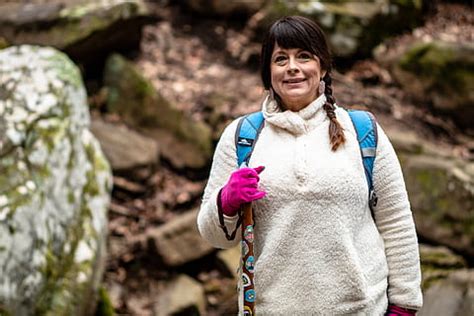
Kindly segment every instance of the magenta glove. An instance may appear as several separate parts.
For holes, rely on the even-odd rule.
[[[242,204],[263,198],[266,194],[266,192],[258,190],[259,175],[264,169],[263,165],[256,168],[242,168],[237,170],[232,173],[226,185],[220,190],[220,200],[223,213],[228,216],[235,216]]]
[[[386,313],[385,316],[415,316],[416,314],[416,312],[415,311],[402,308],[395,305],[389,305]]]

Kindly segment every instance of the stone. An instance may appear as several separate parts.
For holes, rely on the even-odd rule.
[[[451,248],[469,258],[473,258],[474,252],[474,163],[454,157],[449,149],[423,140],[414,132],[397,130],[391,128],[385,130],[396,151],[401,164],[418,233],[423,239],[435,244],[443,245]]]
[[[250,15],[255,13],[265,4],[266,0],[256,0],[248,1],[242,0],[238,1],[218,0],[186,0],[185,2],[189,8],[198,13],[207,15],[220,16],[222,17],[240,14]]]
[[[198,169],[207,166],[209,160],[212,155],[212,135],[209,127],[201,122],[194,121],[181,111],[177,109],[159,93],[147,79],[142,76],[132,64],[119,55],[115,54],[108,59],[105,71],[104,80],[108,90],[108,97],[107,104],[109,111],[119,114],[127,124],[135,128],[144,134],[153,138],[160,144],[161,154],[177,168],[185,167]]]
[[[180,315],[205,315],[206,307],[206,300],[203,287],[197,281],[186,275],[182,274],[170,281],[154,306],[154,315],[157,316]]]
[[[385,131],[397,153],[414,154],[420,154],[426,151],[426,142],[421,141],[421,139],[413,132],[405,130],[391,129],[386,128]]]
[[[197,226],[197,220],[198,208],[177,217],[166,223],[156,228],[152,228],[147,231],[148,243],[152,250],[156,252],[167,266],[179,266],[191,261],[198,259],[212,252],[214,249],[211,244],[204,240],[200,235]]]
[[[422,154],[420,155],[398,154],[402,167],[418,233],[424,239],[437,244],[446,246],[469,258],[474,259],[474,163],[453,158]]]
[[[183,141],[175,135],[172,131],[162,128],[142,128],[141,132],[158,143],[160,147],[160,154],[166,161],[170,162],[173,167],[180,170],[187,169],[201,169],[208,165],[211,154],[209,152],[205,152],[195,144],[189,141]]]
[[[239,276],[239,269],[241,258],[241,256],[240,243],[239,246],[234,246],[236,247],[218,251],[217,258],[221,264],[223,269],[228,275],[233,277],[238,280]]]
[[[435,283],[447,278],[453,271],[457,271],[464,268],[467,268],[467,263],[463,257],[457,255],[448,248],[443,246],[431,246],[423,244],[420,244],[420,255],[422,274],[422,287],[425,291]]]
[[[51,46],[64,51],[74,60],[86,65],[96,65],[105,59],[108,52],[113,51],[121,52],[139,47],[141,36],[141,27],[153,20],[143,0],[105,0],[101,1],[87,0],[54,0],[49,2],[35,1],[20,1],[8,2],[0,4],[0,41],[4,41],[6,45],[32,44],[46,46]]]
[[[419,102],[430,103],[436,113],[452,117],[461,128],[473,128],[474,111],[474,43],[450,43],[437,40],[426,42],[413,42],[387,55],[385,46],[381,45],[375,51],[376,60],[389,70],[395,79],[409,95]]]
[[[424,295],[424,303],[422,308],[417,315],[424,316],[438,315],[449,316],[469,316],[474,315],[474,269],[465,269],[451,273],[448,278],[435,284],[426,291]]]
[[[66,55],[52,48],[23,45],[11,47],[0,51],[0,189],[0,270],[0,314],[31,315],[80,315],[92,313],[105,264],[105,248],[107,229],[107,213],[112,182],[110,167],[101,150],[98,142],[89,130],[90,122],[86,94],[79,70]]]
[[[92,119],[91,132],[96,136],[100,143],[106,157],[110,163],[113,170],[118,171],[127,170],[139,167],[150,166],[158,165],[159,151],[158,144],[152,139],[142,135],[128,128],[124,125],[114,124],[108,123],[99,119]]]

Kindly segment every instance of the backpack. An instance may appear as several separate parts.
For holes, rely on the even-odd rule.
[[[374,191],[373,182],[373,166],[375,160],[378,136],[376,122],[374,117],[370,112],[359,110],[347,110],[356,131],[361,155],[369,192],[369,206],[373,217],[373,209],[377,203],[377,197]],[[264,125],[264,120],[263,113],[260,111],[243,116],[240,120],[236,129],[235,140],[237,156],[237,166],[247,165],[249,161],[261,130]]]

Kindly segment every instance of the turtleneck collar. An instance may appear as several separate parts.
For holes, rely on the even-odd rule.
[[[327,118],[325,111],[322,108],[326,101],[326,96],[322,94],[307,106],[299,111],[295,112],[288,110],[281,110],[276,101],[267,96],[263,102],[262,107],[262,111],[266,122],[283,129],[295,135],[301,135],[313,129]]]

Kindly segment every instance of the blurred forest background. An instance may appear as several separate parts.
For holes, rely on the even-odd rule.
[[[198,236],[196,218],[215,146],[224,127],[236,117],[259,109],[264,93],[258,73],[260,42],[267,27],[280,16],[295,14],[309,16],[325,28],[334,56],[334,94],[339,106],[371,110],[391,138],[402,164],[419,237],[422,260],[425,305],[419,315],[474,315],[474,10],[472,1],[414,0],[318,1],[258,0],[2,0],[0,4],[0,315],[229,315],[237,314],[236,273],[241,249],[216,250]]]

